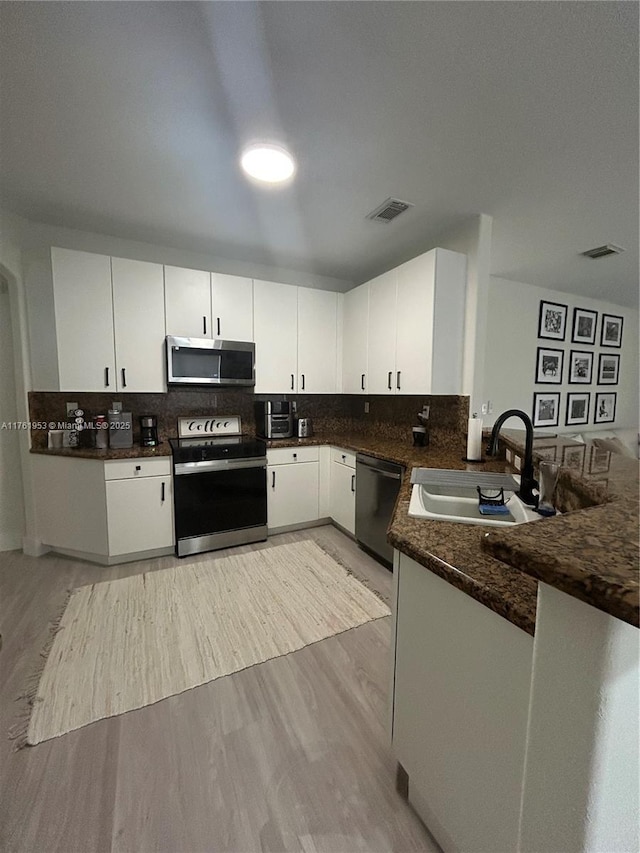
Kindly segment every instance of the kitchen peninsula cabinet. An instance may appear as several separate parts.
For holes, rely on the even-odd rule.
[[[162,392],[166,390],[163,353],[165,330],[162,265],[122,259],[65,249],[51,248],[51,262],[56,328],[53,356],[58,368],[57,390],[64,391]],[[35,390],[40,389],[37,375],[34,379]]]
[[[228,340],[253,341],[253,281],[249,278],[169,266],[164,266],[164,292],[166,316],[166,333],[175,337],[220,338]]]
[[[396,553],[394,580],[396,587],[396,611],[393,698],[392,750],[409,777],[409,800],[445,850],[512,851],[518,850],[518,829],[526,747],[528,711],[533,659],[533,637],[403,554]]]
[[[318,447],[267,449],[267,493],[268,503],[267,522],[270,533],[277,529],[317,521],[319,517],[319,476],[320,468]]]

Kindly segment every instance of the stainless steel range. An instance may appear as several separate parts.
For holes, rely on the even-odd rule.
[[[178,419],[178,438],[170,439],[174,469],[174,510],[177,556],[183,556],[243,544],[267,540],[267,526],[266,444],[261,440],[242,434],[240,417],[200,417]]]

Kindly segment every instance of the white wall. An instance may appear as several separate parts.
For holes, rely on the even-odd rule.
[[[0,426],[3,421],[26,421],[28,416],[26,389],[29,372],[28,342],[20,247],[20,235],[27,223],[19,218],[0,212],[0,272],[2,283],[0,287]],[[27,524],[33,520],[29,466],[29,430],[14,432],[0,429],[0,551],[18,548],[22,545],[25,528],[25,514]]]
[[[539,587],[527,745],[519,846],[520,853],[625,853],[640,850],[640,831],[638,821],[640,810],[640,670],[638,629],[541,582]]]
[[[560,422],[551,432],[584,432],[616,428],[638,429],[638,312],[634,309],[558,291],[492,277],[489,284],[488,307],[486,323],[483,391],[480,400],[492,400],[493,414],[484,416],[485,425],[492,423],[503,410],[518,408],[532,415],[534,391],[561,391]],[[603,312],[624,316],[622,350],[607,349],[609,353],[621,353],[619,382],[617,386],[597,386],[597,375],[601,316]],[[568,305],[565,342],[537,339],[540,300],[546,300]],[[536,354],[538,346],[564,350],[563,384],[558,385],[535,385]],[[574,307],[598,311],[597,343],[592,346],[571,343],[571,330]],[[593,381],[591,386],[567,384],[570,349],[582,349],[594,352]],[[587,391],[591,393],[589,425],[565,426],[567,392]],[[593,425],[594,394],[601,391],[617,391],[616,421],[612,424]],[[516,421],[508,426],[519,428]]]

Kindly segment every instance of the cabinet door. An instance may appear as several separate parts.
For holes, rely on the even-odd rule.
[[[337,293],[307,288],[298,288],[298,391],[312,393],[336,393],[337,351]]]
[[[298,524],[318,519],[319,462],[300,462],[286,465],[268,466],[267,473],[268,499],[268,528],[273,529],[288,525]]]
[[[211,273],[213,337],[237,341],[253,341],[253,279],[223,274]]]
[[[51,249],[60,391],[76,391],[99,392],[116,389],[111,280],[111,262],[108,256],[55,248]]]
[[[347,292],[344,297],[343,350],[343,392],[348,393],[365,393],[369,390],[367,381],[368,377],[367,356],[368,336],[369,294],[369,284],[364,284]]]
[[[117,390],[129,392],[166,392],[165,377],[165,334],[163,268],[159,264],[116,258],[112,258],[113,305],[117,376]]]
[[[166,334],[181,337],[212,338],[211,309],[211,273],[204,271],[164,266],[164,289],[166,320]]]
[[[397,271],[396,350],[396,371],[394,382],[397,393],[410,394],[427,394],[431,392],[433,334],[434,313],[433,308],[435,268],[435,252],[431,251],[400,266]]]
[[[372,394],[393,394],[396,390],[395,356],[396,344],[396,271],[392,270],[369,282],[368,364],[368,392]]]
[[[171,475],[164,477],[146,477],[139,479],[111,480],[106,482],[109,552],[109,556],[114,556],[170,547],[174,544],[172,481]]]
[[[355,534],[355,470],[348,466],[332,460],[330,475],[330,517],[351,534]]]
[[[254,285],[254,330],[256,350],[256,378],[255,393],[285,393],[297,390],[297,287],[283,284],[255,280]]]

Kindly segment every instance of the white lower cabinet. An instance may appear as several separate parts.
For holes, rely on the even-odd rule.
[[[174,543],[172,474],[170,458],[145,458],[107,461],[32,454],[31,458],[35,500],[37,537],[41,543],[59,552],[104,564],[112,564],[172,552]]]
[[[109,556],[116,556],[173,547],[174,541],[172,478],[170,472],[168,476],[146,476],[121,479],[106,480],[106,494]]]
[[[318,447],[305,447],[303,448],[284,448],[268,449],[267,455],[268,527],[270,531],[282,527],[301,524],[319,520],[319,471],[320,467]]]
[[[533,659],[533,637],[401,553],[394,576],[396,594],[392,742],[393,753],[409,776],[409,800],[445,851],[514,851],[518,849],[518,828],[526,746],[529,699]]]
[[[355,534],[355,456],[352,452],[338,448],[331,448],[330,479],[330,517],[341,527],[353,535]]]

